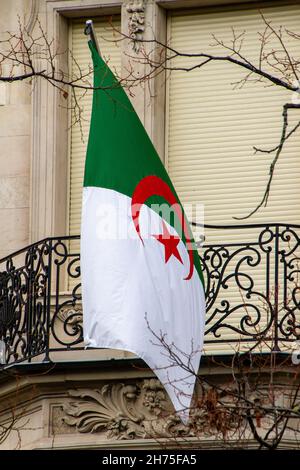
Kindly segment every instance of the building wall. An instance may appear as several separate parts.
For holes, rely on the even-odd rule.
[[[35,80],[33,84],[26,81],[0,85],[0,219],[2,223],[0,234],[0,258],[30,243],[48,236],[68,234],[69,228],[69,173],[70,141],[69,136],[70,112],[66,109],[69,103],[62,97],[58,90],[40,80]],[[69,24],[72,18],[94,16],[113,13],[121,14],[122,31],[128,32],[131,13],[129,7],[135,3],[130,0],[23,0],[1,0],[0,5],[0,34],[3,39],[7,30],[14,31],[17,27],[17,14],[29,30],[37,31],[37,17],[49,37],[54,37],[58,48],[63,51],[69,43]],[[161,157],[165,161],[165,144],[167,139],[165,121],[165,84],[163,75],[153,81],[151,92],[145,87],[137,87],[132,98],[135,107]],[[145,4],[144,39],[155,37],[164,42],[167,36],[167,11],[171,9],[230,3],[243,3],[243,1],[209,0],[146,0]],[[124,52],[132,54],[132,46],[125,40],[121,45],[122,53],[122,68],[124,72],[129,61]],[[70,67],[69,60],[65,57],[58,60],[58,67],[67,71]],[[273,0],[264,3],[282,5],[286,2]],[[240,213],[247,213],[250,207],[245,207]],[[146,70],[139,64],[141,75]],[[256,0],[251,0],[248,4],[258,4]],[[4,68],[1,73],[10,73]],[[180,182],[186,179],[179,175]],[[149,51],[153,45],[146,46]]]
[[[31,85],[24,82],[17,82],[12,84],[0,83],[0,217],[1,224],[0,237],[0,258],[26,245],[29,239],[29,217],[30,165],[31,131]],[[18,28],[18,15],[30,29],[31,25],[31,13],[32,4],[31,0],[1,0],[0,5],[0,40],[6,39],[6,31],[15,32]],[[4,76],[11,74],[8,66],[3,66],[1,71]]]
[[[69,113],[64,99],[56,88],[40,80],[33,85],[24,82],[12,84],[0,85],[0,206],[0,257],[21,248],[29,242],[53,235],[67,234],[68,226]],[[81,367],[83,361],[93,358],[88,353],[79,351],[77,356],[58,357],[59,360],[82,360],[81,366],[71,372],[71,365],[65,364],[60,373],[36,375],[34,380],[24,376],[22,386],[28,395],[19,396],[21,417],[30,416],[31,421],[27,427],[32,427],[35,432],[28,433],[24,424],[20,423],[24,437],[22,443],[23,448],[34,448],[69,447],[81,444],[83,435],[86,448],[99,445],[99,438],[105,448],[112,439],[115,446],[121,446],[122,438],[117,435],[111,439],[109,432],[115,423],[108,417],[100,433],[78,430],[76,420],[72,423],[71,403],[75,401],[74,389],[89,390],[83,401],[94,402],[91,397],[96,389],[112,385],[123,394],[124,382],[139,392],[150,388],[153,398],[161,396],[158,383],[145,385],[143,381],[153,377],[151,372],[130,367],[119,373],[115,367],[107,367],[105,374],[91,369],[87,363],[85,372]],[[29,27],[37,26],[34,20],[38,17],[50,37],[55,37],[58,47],[65,48],[68,43],[70,18],[91,16],[103,13],[117,12],[122,14],[122,30],[127,33],[130,13],[127,7],[131,1],[103,0],[0,0],[0,38],[4,38],[5,30],[14,31],[17,27],[17,12]],[[165,129],[163,75],[153,83],[152,98],[147,87],[138,88],[133,99],[136,109],[161,156],[164,160]],[[145,39],[152,37],[153,31],[163,42],[166,34],[166,7],[170,8],[205,5],[215,3],[229,3],[225,1],[169,0],[148,0],[145,4]],[[9,420],[8,397],[14,402],[17,386],[10,376],[2,376],[0,384],[2,403],[1,420]],[[146,446],[141,427],[137,427],[134,442],[128,438],[124,445],[140,447]],[[2,445],[8,449],[19,446],[16,430]],[[68,60],[60,58],[59,67],[68,71]],[[137,396],[133,389],[125,389],[129,400]],[[131,46],[124,42],[123,48],[131,53]],[[135,422],[131,416],[128,424],[134,428]],[[122,67],[126,69],[126,58],[124,54]],[[145,405],[141,404],[141,413],[145,413]],[[157,445],[151,441],[149,447]],[[119,357],[129,357],[120,353]],[[207,370],[206,374],[212,374],[211,370]],[[220,370],[216,370],[216,375],[220,375]]]
[[[115,361],[113,365],[104,361],[91,364],[73,363],[71,367],[66,363],[56,367],[45,364],[12,369],[10,374],[0,378],[0,425],[9,429],[6,438],[0,441],[0,450],[31,449],[164,449],[168,448],[219,449],[229,448],[260,449],[260,441],[251,434],[245,415],[245,403],[243,399],[236,406],[234,413],[224,414],[225,407],[233,404],[235,394],[244,396],[239,390],[243,381],[247,379],[245,399],[250,404],[254,399],[267,408],[276,406],[290,410],[294,394],[299,386],[299,378],[295,378],[294,367],[288,364],[285,358],[272,359],[273,364],[267,363],[266,358],[253,357],[253,368],[245,367],[241,376],[238,368],[232,367],[232,356],[218,363],[213,361],[202,364],[199,376],[205,380],[196,391],[200,404],[202,399],[205,405],[192,408],[188,425],[184,426],[173,411],[165,391],[151,371],[146,369],[141,361]],[[299,419],[292,411],[287,427],[279,444],[279,448],[299,449]],[[219,398],[224,405],[221,423],[217,420],[218,412],[205,394],[206,380],[223,391]],[[254,419],[258,436],[262,438],[273,425],[272,416],[261,414],[259,423]],[[267,372],[265,367],[272,367],[272,372]]]

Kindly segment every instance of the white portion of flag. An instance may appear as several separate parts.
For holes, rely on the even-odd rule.
[[[205,318],[205,303],[203,286],[195,269],[191,280],[184,280],[189,271],[189,257],[185,246],[181,240],[177,246],[182,262],[172,255],[166,263],[164,245],[152,236],[163,233],[163,220],[157,213],[143,205],[140,216],[140,226],[143,244],[135,229],[131,217],[131,198],[116,191],[93,187],[84,187],[83,199],[81,245],[81,264],[84,338],[87,346],[99,348],[110,348],[130,351],[141,357],[154,371],[168,393],[177,412],[189,409],[196,377],[185,370],[185,365],[197,374],[202,350]],[[163,336],[166,343],[178,358],[176,361],[159,339]],[[167,228],[172,235],[177,235],[176,231],[166,222]],[[183,411],[180,415],[185,422],[188,414]]]

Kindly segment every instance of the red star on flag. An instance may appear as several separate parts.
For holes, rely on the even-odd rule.
[[[162,221],[163,229],[163,233],[161,234],[155,235],[151,235],[162,244],[164,245],[165,251],[165,262],[166,264],[172,255],[173,255],[183,264],[180,254],[178,250],[177,246],[180,240],[179,236],[171,235],[164,221]]]

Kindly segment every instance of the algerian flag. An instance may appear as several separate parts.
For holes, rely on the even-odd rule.
[[[89,45],[94,66],[94,90],[91,122],[85,169],[83,196],[81,243],[81,261],[84,339],[88,347],[120,349],[130,351],[141,357],[154,371],[166,389],[176,410],[181,413],[181,417],[185,422],[189,413],[183,414],[190,406],[203,343],[205,308],[203,282],[198,254],[194,248],[191,233],[176,192],[164,167],[154,147],[125,92],[90,41]]]

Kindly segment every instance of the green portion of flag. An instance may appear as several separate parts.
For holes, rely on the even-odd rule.
[[[101,89],[94,91],[90,133],[87,154],[84,182],[84,186],[104,187],[116,190],[131,197],[136,186],[142,178],[151,174],[158,176],[164,180],[174,190],[168,175],[150,139],[124,90],[91,43],[89,42],[94,64],[94,87]]]
[[[93,44],[90,40],[89,45],[93,59],[94,71],[94,88],[91,122],[84,177],[84,187],[101,187],[117,191],[131,198],[136,187],[143,178],[150,175],[158,176],[170,187],[180,205],[179,199],[170,179],[145,129],[124,90],[107,65],[99,55]],[[203,279],[198,252],[194,249],[194,264],[203,284]],[[167,203],[159,197],[153,196],[145,202],[150,208],[153,204]],[[182,235],[183,243],[186,239]],[[173,226],[172,222],[168,221]]]

